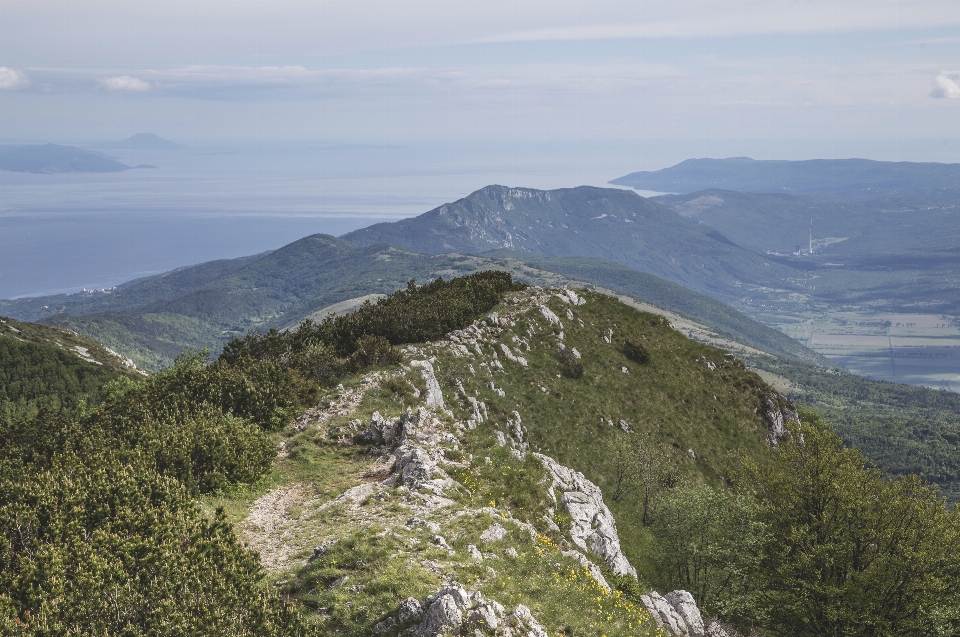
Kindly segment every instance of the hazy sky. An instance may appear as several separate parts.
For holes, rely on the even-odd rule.
[[[389,1],[109,2],[0,0],[0,138],[78,140],[118,138],[146,130],[177,140],[237,138],[355,140],[810,138],[957,139],[960,129],[960,1],[718,0],[627,2],[573,1]]]

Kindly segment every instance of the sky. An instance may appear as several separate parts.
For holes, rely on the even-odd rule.
[[[377,1],[73,1],[0,0],[0,139],[72,142],[118,138],[147,130],[178,141],[247,139],[352,141],[431,140],[787,140],[824,139],[930,141],[960,150],[960,1],[678,0],[616,2],[547,0]]]

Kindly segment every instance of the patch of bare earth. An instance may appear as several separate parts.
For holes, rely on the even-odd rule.
[[[243,535],[250,548],[259,552],[263,566],[269,570],[276,571],[282,570],[292,563],[293,556],[302,550],[296,532],[297,517],[291,516],[291,508],[303,506],[305,498],[303,490],[300,484],[295,483],[269,491],[255,501],[244,524]]]

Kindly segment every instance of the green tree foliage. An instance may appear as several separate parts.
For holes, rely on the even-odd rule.
[[[118,372],[89,363],[74,354],[46,344],[19,341],[9,336],[0,338],[0,422],[9,422],[14,419],[34,417],[41,408],[56,412],[73,413],[79,406],[96,404],[102,397],[104,384],[120,376]]]
[[[8,456],[0,460],[0,632],[6,635],[299,635],[305,632],[295,611],[260,585],[262,574],[256,554],[242,547],[220,512],[211,520],[206,520],[181,484],[138,462],[127,463],[106,449],[97,454],[80,456],[70,452],[55,454],[42,468]]]
[[[227,344],[217,362],[218,366],[248,370],[255,365],[280,367],[292,378],[287,384],[308,390],[317,384],[331,385],[344,376],[370,366],[381,366],[399,362],[400,356],[393,346],[438,339],[450,331],[463,328],[498,304],[506,292],[522,287],[506,272],[484,271],[446,281],[441,278],[420,287],[410,280],[407,287],[381,299],[375,304],[368,302],[352,313],[341,316],[329,316],[318,324],[308,319],[295,330],[283,332],[273,329],[265,333],[252,332]]]
[[[434,340],[455,329],[461,329],[499,303],[505,293],[522,287],[513,281],[510,274],[502,271],[484,271],[446,281],[441,278],[422,286],[417,286],[412,279],[407,287],[379,300],[376,304],[366,303],[354,312],[343,316],[326,318],[318,326],[306,321],[292,338],[294,342],[322,342],[332,346],[340,356],[348,356],[357,350],[359,338],[370,335],[381,336],[394,345]]]
[[[934,490],[912,475],[888,480],[881,470],[871,465],[858,450],[845,448],[840,437],[833,433],[818,418],[806,412],[803,425],[776,450],[769,464],[745,459],[738,480],[759,505],[758,521],[767,526],[771,540],[766,546],[752,580],[759,597],[758,615],[775,634],[857,636],[956,635],[960,629],[960,558],[955,548],[960,544],[960,513],[947,509]]]
[[[751,589],[752,578],[759,565],[761,549],[767,540],[766,527],[759,520],[759,507],[750,496],[728,489],[686,484],[669,491],[663,498],[652,525],[657,541],[657,562],[664,586],[670,590],[681,589],[690,591],[703,609],[715,615],[730,618],[743,617],[756,609],[756,591]]]

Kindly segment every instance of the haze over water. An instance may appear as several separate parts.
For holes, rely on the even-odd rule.
[[[469,142],[246,142],[194,144],[178,151],[106,151],[128,165],[150,164],[158,167],[117,173],[41,175],[0,171],[0,298],[43,295],[109,287],[134,279],[205,261],[249,255],[276,248],[314,232],[338,235],[375,223],[417,215],[493,183],[545,189],[585,185],[608,187],[606,181],[630,172],[666,167],[689,157],[746,154],[759,158],[796,158],[861,155],[947,161],[958,146],[938,140],[869,142],[742,140],[734,144],[725,140],[561,141],[548,142],[511,141]]]

